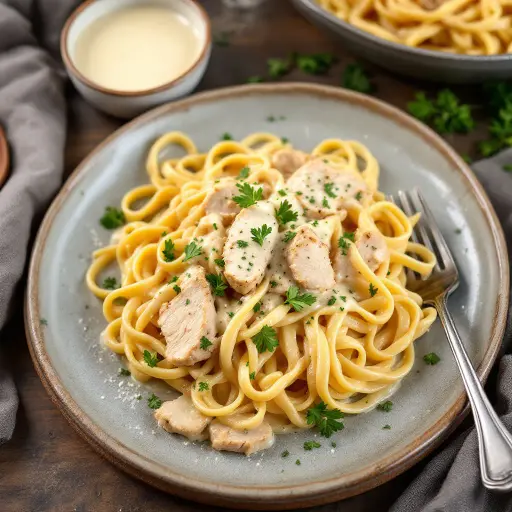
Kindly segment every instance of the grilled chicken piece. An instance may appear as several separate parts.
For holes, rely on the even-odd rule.
[[[289,244],[286,250],[286,257],[289,267],[296,282],[302,287],[311,290],[317,290],[319,291],[333,288],[335,284],[334,272],[329,257],[329,247],[323,243],[313,230],[307,225],[300,227],[297,231],[296,235]]]
[[[172,401],[165,401],[160,408],[155,411],[154,416],[157,421],[159,426],[171,433],[181,434],[193,441],[208,439],[205,430],[213,418],[204,415],[195,408],[192,401],[189,397],[183,395]]]
[[[299,150],[289,149],[285,148],[279,150],[272,155],[271,160],[271,166],[281,172],[286,179],[290,177],[296,170],[306,163],[308,156],[307,154]]]
[[[365,231],[359,238],[356,243],[356,246],[362,258],[371,270],[373,271],[377,270],[382,263],[388,258],[389,251],[385,239],[381,233],[377,231]]]
[[[225,224],[229,224],[240,211],[240,206],[232,200],[233,197],[239,194],[235,180],[231,178],[222,178],[218,183],[214,184],[211,192],[207,196],[204,204],[205,210],[207,214],[215,213],[221,216]]]
[[[255,452],[269,448],[274,444],[274,435],[269,424],[265,421],[258,427],[251,430],[237,430],[223,424],[215,420],[209,425],[210,440],[214,449],[242,453],[249,455]]]
[[[306,215],[310,218],[320,219],[338,212],[351,206],[357,205],[368,193],[367,185],[360,176],[352,172],[335,169],[321,160],[317,159],[308,162],[296,171],[287,181],[287,188],[298,195],[299,200],[304,208]]]
[[[181,288],[181,292],[168,303],[163,303],[160,309],[158,323],[166,341],[166,359],[176,366],[188,366],[209,358],[220,342],[220,339],[216,339],[216,313],[210,287],[205,277],[205,270],[200,266],[196,265],[188,268],[182,275],[176,284]],[[204,336],[212,343],[207,350],[201,349],[200,344]]]
[[[245,295],[252,291],[263,279],[266,268],[271,259],[278,236],[278,226],[273,205],[267,201],[260,201],[255,204],[242,210],[235,219],[229,231],[223,254],[225,265],[224,275],[232,288],[239,293]],[[251,229],[260,229],[264,224],[272,231],[264,238],[262,247],[252,239]]]

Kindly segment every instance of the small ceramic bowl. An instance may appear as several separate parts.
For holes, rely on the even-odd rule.
[[[182,75],[167,83],[150,89],[137,91],[124,91],[106,88],[92,81],[81,73],[74,64],[75,51],[77,40],[83,30],[98,19],[115,11],[134,5],[147,4],[147,0],[88,0],[80,5],[70,16],[66,22],[61,34],[61,54],[71,81],[86,100],[101,110],[114,116],[124,118],[131,118],[151,108],[189,94],[197,86],[205,71],[211,54],[211,35],[210,22],[208,16],[202,7],[194,0],[151,0],[152,5],[164,6],[186,18],[197,31],[200,38],[201,50],[199,56]]]
[[[480,83],[491,80],[502,80],[509,79],[512,75],[512,54],[505,54],[486,56],[474,56],[432,51],[399,44],[377,37],[354,26],[340,19],[317,4],[316,0],[291,0],[294,5],[308,20],[326,31],[330,32],[355,54],[382,67],[401,74],[436,82],[461,83]]]

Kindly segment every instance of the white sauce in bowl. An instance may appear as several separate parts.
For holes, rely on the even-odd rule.
[[[187,18],[166,7],[137,5],[115,11],[96,20],[84,29],[77,39],[73,59],[75,66],[88,79],[102,87],[128,92],[141,91],[158,87],[172,81],[190,69],[201,53],[200,37]]]

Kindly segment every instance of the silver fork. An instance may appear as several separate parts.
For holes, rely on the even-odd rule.
[[[512,436],[504,426],[493,409],[474,370],[452,318],[447,308],[447,298],[459,285],[459,275],[452,255],[427,205],[417,189],[407,192],[399,191],[397,197],[390,196],[390,200],[399,206],[409,217],[417,212],[421,212],[421,217],[414,229],[413,240],[422,244],[434,252],[438,261],[430,277],[423,280],[416,277],[412,271],[408,271],[408,286],[422,297],[425,303],[435,307],[445,331],[463,380],[471,405],[478,435],[481,476],[484,485],[488,490],[503,491],[512,491]]]

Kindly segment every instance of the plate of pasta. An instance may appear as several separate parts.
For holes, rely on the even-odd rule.
[[[156,109],[127,124],[96,149],[75,171],[49,210],[38,235],[31,263],[26,305],[26,322],[34,364],[50,394],[77,431],[114,464],[160,488],[202,502],[242,508],[292,508],[327,502],[363,492],[404,471],[432,449],[463,418],[464,390],[434,311],[407,287],[406,270],[428,277],[436,255],[410,239],[417,216],[407,217],[385,194],[420,185],[456,255],[462,278],[460,290],[452,301],[451,308],[481,378],[485,378],[497,353],[504,328],[508,297],[508,271],[503,234],[484,192],[464,162],[433,132],[401,112],[374,99],[340,89],[304,84],[241,86],[204,93]]]
[[[503,79],[509,76],[512,70],[512,4],[507,0],[292,0],[297,9],[311,21],[336,35],[355,52],[374,63],[404,74],[433,81],[463,83]]]

